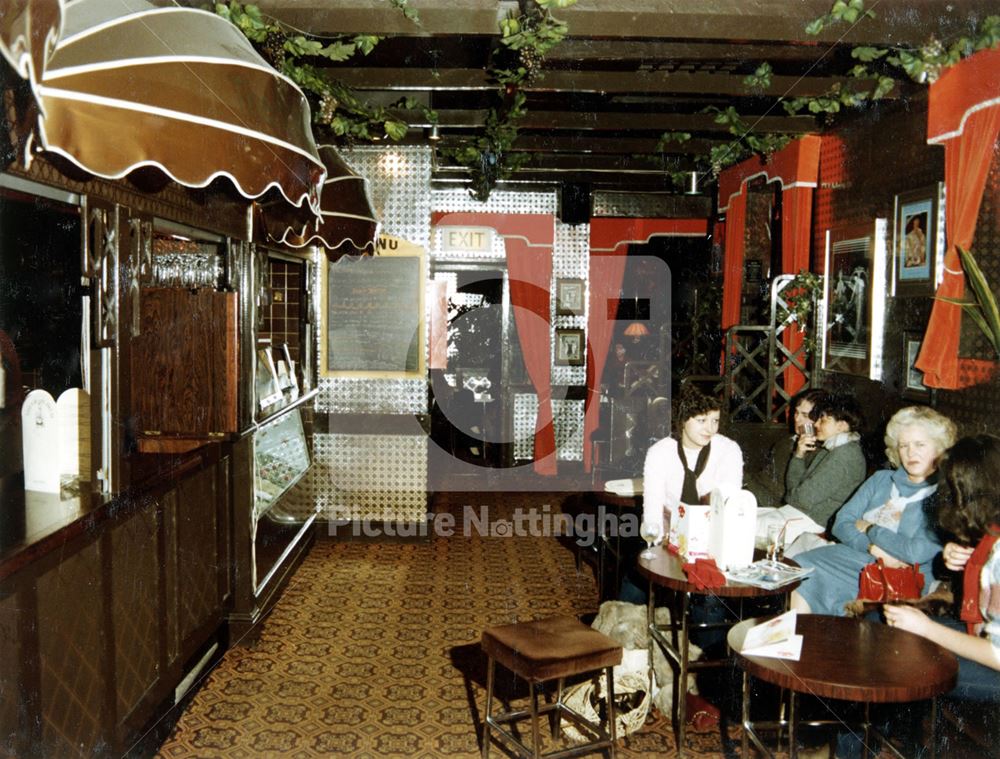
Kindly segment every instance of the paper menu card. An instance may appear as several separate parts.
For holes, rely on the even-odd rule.
[[[710,496],[711,518],[711,531],[708,550],[721,570],[746,567],[753,562],[755,525],[757,517],[757,505],[756,498],[751,492],[732,485],[723,485],[714,489]]]
[[[747,631],[740,653],[746,655],[793,660],[800,660],[803,637],[795,633],[797,617],[797,612],[792,610],[761,624],[754,626]]]

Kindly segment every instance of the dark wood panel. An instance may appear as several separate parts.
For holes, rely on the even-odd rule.
[[[24,729],[22,725],[20,704],[29,700],[24,689],[22,666],[24,662],[21,649],[21,640],[20,631],[24,626],[22,618],[23,611],[17,594],[11,594],[0,600],[0,662],[4,662],[0,669],[0,756],[11,757],[20,755],[19,745]]]
[[[180,648],[179,621],[176,612],[178,605],[179,583],[178,559],[179,555],[178,506],[177,490],[174,490],[164,495],[162,502],[162,513],[165,549],[163,563],[166,617],[164,624],[166,631],[166,665],[170,666],[178,660]]]
[[[193,291],[163,288],[143,290],[141,306],[141,335],[133,341],[131,355],[131,400],[136,429],[140,435],[165,435],[200,438],[235,432],[237,428],[237,294],[203,290]]]
[[[217,492],[219,496],[217,500],[218,514],[218,572],[220,588],[220,596],[223,602],[230,598],[232,591],[232,498],[230,469],[231,463],[231,457],[226,457],[216,466],[217,486]]]
[[[104,593],[98,543],[92,542],[43,574],[37,583],[40,678],[40,701],[38,706],[41,732],[37,755],[66,757],[90,755],[95,747],[111,739],[105,707],[108,686],[102,639]]]
[[[120,732],[140,729],[146,715],[135,711],[145,705],[147,694],[157,685],[161,672],[160,588],[161,580],[158,551],[160,522],[158,510],[150,503],[148,508],[112,530],[111,537],[111,597],[114,649],[116,721]]]
[[[222,496],[216,491],[216,468],[207,468],[181,484],[177,492],[177,553],[176,560],[177,584],[176,613],[182,650],[189,641],[190,637],[219,613],[220,596],[217,572],[218,562],[218,520],[217,499]]]

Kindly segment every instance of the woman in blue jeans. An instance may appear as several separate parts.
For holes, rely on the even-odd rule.
[[[983,434],[960,439],[943,457],[940,467],[942,487],[938,497],[937,520],[939,527],[957,539],[944,545],[942,556],[945,566],[952,571],[961,571],[963,590],[959,618],[933,619],[911,605],[887,605],[884,611],[887,624],[927,638],[956,654],[959,665],[957,684],[947,698],[1000,705],[1000,540],[1000,438]],[[837,757],[854,757],[863,754],[858,736],[842,734],[838,738]]]

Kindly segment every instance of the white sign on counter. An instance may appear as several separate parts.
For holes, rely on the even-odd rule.
[[[71,388],[63,392],[56,403],[56,419],[59,442],[60,474],[89,480],[90,470],[90,405],[89,396],[83,389]]]
[[[24,474],[24,485],[26,490],[58,493],[60,489],[60,456],[58,455],[59,439],[56,420],[56,402],[46,390],[33,390],[27,396],[22,406],[22,435]]]

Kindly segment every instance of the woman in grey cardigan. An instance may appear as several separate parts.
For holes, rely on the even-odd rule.
[[[862,424],[862,413],[859,405],[852,397],[836,395],[823,400],[815,406],[811,415],[815,420],[815,435],[800,435],[785,474],[786,502],[805,513],[821,526],[827,526],[832,517],[864,480],[867,472],[867,464],[859,442],[860,437],[857,431]]]

